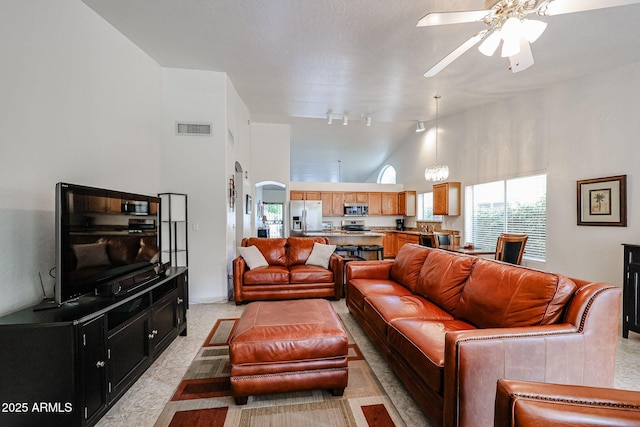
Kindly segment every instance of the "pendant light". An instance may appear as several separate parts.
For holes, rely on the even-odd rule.
[[[442,165],[438,164],[438,135],[439,131],[438,127],[439,109],[439,101],[441,96],[437,95],[433,97],[436,101],[436,111],[435,134],[435,165],[427,167],[425,170],[425,180],[428,181],[435,181],[433,182],[443,181],[447,179],[449,175],[449,169],[447,165]]]

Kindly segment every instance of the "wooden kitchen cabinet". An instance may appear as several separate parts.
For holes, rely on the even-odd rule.
[[[322,210],[323,216],[332,216],[333,214],[332,203],[332,192],[321,192]]]
[[[368,193],[368,197],[369,215],[382,215],[382,200],[381,193]]]
[[[399,215],[410,216],[416,216],[416,208],[417,192],[413,190],[409,190],[398,193],[398,203]]]
[[[321,197],[321,192],[317,191],[306,191],[305,194],[305,200],[318,200],[316,201],[322,200]]]
[[[344,195],[344,203],[358,203],[367,204],[369,201],[369,194],[364,192],[345,192]]]
[[[381,194],[381,215],[398,215],[398,193],[393,193],[385,192]]]
[[[342,216],[344,213],[344,192],[331,192],[331,196],[332,216]]]
[[[433,213],[435,215],[443,215],[456,216],[460,215],[461,207],[461,182],[446,182],[444,183],[433,185],[433,202],[434,206]]]
[[[397,241],[396,250],[399,252],[403,245],[404,245],[408,243],[412,243],[419,244],[419,235],[415,234],[407,233],[396,233],[397,235]]]
[[[290,200],[304,200],[305,194],[305,192],[303,191],[290,190]]]
[[[385,232],[383,240],[384,256],[386,258],[394,258],[397,254],[397,232]]]

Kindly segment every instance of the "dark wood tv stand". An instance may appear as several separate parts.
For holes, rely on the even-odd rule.
[[[45,310],[35,310],[31,307],[0,318],[0,426],[93,426],[178,335],[187,335],[188,284],[186,267],[169,268],[165,275],[130,293],[115,297],[85,297],[57,308]]]

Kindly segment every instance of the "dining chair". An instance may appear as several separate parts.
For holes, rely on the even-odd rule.
[[[420,245],[433,248],[437,248],[437,240],[434,234],[421,234],[419,237],[419,241]]]
[[[528,237],[526,234],[517,234],[503,233],[498,238],[496,247],[495,258],[497,260],[513,264],[521,265],[525,247]]]
[[[454,241],[453,237],[453,233],[449,232],[434,232],[436,242],[437,246],[436,247],[453,245]]]

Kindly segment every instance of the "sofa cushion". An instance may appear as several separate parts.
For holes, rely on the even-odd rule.
[[[329,261],[336,248],[336,245],[332,245],[315,242],[312,249],[311,253],[305,263],[307,265],[312,265],[327,268],[329,267]]]
[[[243,241],[243,246],[256,246],[264,256],[270,266],[287,266],[287,254],[286,250],[287,238],[248,238]]]
[[[290,237],[287,239],[288,261],[288,265],[295,265],[304,264],[307,260],[312,252],[315,243],[327,244],[327,240],[323,237]]]
[[[413,244],[405,244],[398,252],[391,268],[390,275],[392,279],[406,287],[413,292],[415,292],[416,283],[422,267],[427,257],[431,250],[426,247]]]
[[[404,318],[430,319],[439,320],[454,320],[453,316],[429,301],[417,295],[398,296],[384,295],[374,295],[365,298],[364,311],[364,315],[369,324],[382,336],[387,337],[387,324],[394,320]]]
[[[252,245],[247,247],[238,247],[237,249],[240,256],[244,259],[246,264],[249,269],[252,269],[260,267],[265,267],[269,265],[265,258],[257,247]]]
[[[445,338],[446,332],[475,329],[471,324],[458,320],[435,320],[413,319],[395,319],[388,325],[388,342],[394,353],[405,361],[421,379],[425,384],[442,394],[444,386],[443,378],[444,372],[444,358]]]
[[[325,283],[332,283],[334,280],[332,271],[322,267],[311,265],[295,265],[290,267],[290,283],[294,284]]]
[[[479,258],[465,284],[455,313],[456,317],[464,320],[480,328],[529,326],[550,324],[558,321],[562,315],[564,308],[576,289],[575,283],[564,276],[538,271],[515,265]]]
[[[244,285],[258,285],[271,284],[276,285],[289,283],[289,271],[286,267],[280,266],[269,266],[265,267],[261,267],[244,272],[243,279]]]
[[[412,295],[412,293],[405,287],[392,280],[384,279],[351,279],[347,287],[347,292],[349,300],[357,307],[361,310],[363,309],[365,297],[373,295],[396,295],[400,296],[405,295]]]
[[[415,293],[425,297],[443,309],[450,313],[454,313],[459,301],[463,286],[470,274],[474,264],[478,258],[464,256],[440,250],[433,250],[426,260],[420,272],[416,287]]]

